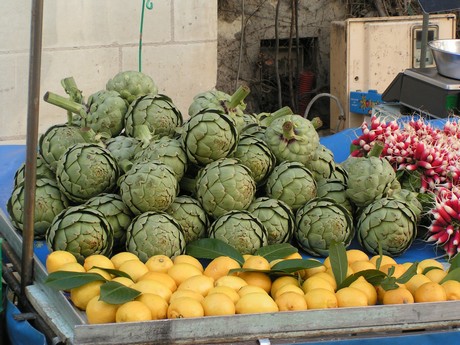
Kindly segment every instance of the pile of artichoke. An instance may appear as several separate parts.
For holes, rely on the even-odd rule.
[[[67,96],[46,92],[44,99],[64,110],[68,120],[51,127],[40,136],[36,177],[35,238],[45,240],[50,250],[67,250],[81,260],[92,254],[112,255],[121,251],[131,251],[145,261],[152,255],[163,254],[173,257],[184,252],[187,244],[204,237],[218,238],[247,255],[266,245],[291,242],[312,256],[327,256],[330,245],[335,241],[349,246],[355,236],[367,252],[377,253],[381,247],[384,253],[394,256],[400,254],[409,247],[416,235],[418,217],[414,200],[403,193],[392,168],[378,157],[351,158],[342,165],[335,163],[332,152],[320,143],[317,131],[318,122],[294,114],[287,106],[273,113],[253,114],[246,112],[245,98],[249,92],[248,87],[241,87],[232,95],[216,90],[199,93],[190,105],[187,120],[168,96],[160,94],[152,78],[142,72],[122,71],[107,82],[106,88],[89,96],[87,103],[71,77],[62,82]],[[19,231],[23,231],[24,203],[24,165],[16,173],[14,189],[7,206],[13,224]]]

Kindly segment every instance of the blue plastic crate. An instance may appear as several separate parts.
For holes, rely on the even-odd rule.
[[[372,115],[372,108],[377,105],[382,103],[382,96],[375,90],[368,90],[367,92],[359,91],[354,91],[350,92],[350,112],[366,115]]]

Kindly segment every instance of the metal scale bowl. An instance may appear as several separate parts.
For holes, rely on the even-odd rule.
[[[449,39],[447,40],[436,40],[428,43],[429,49],[430,47],[437,67],[408,69],[400,73],[396,77],[382,95],[382,100],[386,102],[397,102],[413,111],[419,112],[434,118],[445,118],[452,115],[460,115],[460,39]]]

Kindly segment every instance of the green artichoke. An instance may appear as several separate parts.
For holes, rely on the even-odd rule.
[[[174,202],[170,206],[165,212],[169,214],[179,223],[184,234],[186,243],[190,243],[198,239],[205,237],[210,223],[206,213],[199,202],[191,196],[182,195],[175,198]]]
[[[420,193],[405,189],[400,189],[391,193],[391,197],[402,201],[406,202],[416,216],[417,220],[421,220],[422,213],[424,208],[422,203],[419,199],[419,194]]]
[[[136,126],[145,124],[153,135],[159,137],[166,136],[173,137],[176,133],[177,128],[181,127],[183,123],[183,118],[181,113],[168,96],[161,94],[154,95],[145,95],[138,98],[130,104],[125,119],[125,127],[126,135],[131,136],[135,136],[135,130]]]
[[[348,179],[348,174],[341,164],[336,164],[334,169],[330,177],[332,179],[337,179],[344,183],[346,186]]]
[[[117,74],[111,79],[107,82],[106,89],[110,91],[115,91],[119,93],[121,97],[125,99],[129,104],[137,98],[137,97],[145,95],[150,94],[154,95],[158,93],[158,89],[151,77],[141,72],[135,71],[122,71]]]
[[[34,238],[39,239],[43,239],[47,230],[53,221],[54,217],[69,206],[68,200],[58,187],[55,180],[44,177],[38,177],[36,181],[35,196],[34,221]],[[25,196],[25,186],[23,181],[14,188],[10,197],[7,203],[7,210],[11,218],[13,226],[22,232],[24,230]]]
[[[374,201],[362,210],[356,224],[358,241],[367,252],[375,255],[379,255],[379,246],[381,246],[383,254],[393,257],[403,254],[410,246],[417,235],[417,217],[410,207],[407,202],[393,198],[386,197]]]
[[[268,245],[277,244],[290,242],[295,229],[295,219],[293,211],[287,204],[280,200],[275,199],[271,199],[267,197],[259,197],[250,204],[248,211],[258,218],[266,228],[268,237]]]
[[[343,207],[331,199],[325,198],[316,198],[311,200],[298,210],[296,214],[296,229],[294,233],[295,238],[300,247],[308,253],[314,256],[328,257],[330,245],[334,242],[343,243],[345,247],[349,246],[354,236],[353,220],[351,214]]]
[[[241,164],[246,165],[251,171],[257,186],[264,184],[266,180],[273,170],[276,163],[276,158],[268,146],[263,140],[251,135],[242,135],[238,143],[236,151],[233,153],[233,157],[239,160]]]
[[[41,157],[40,155],[37,156],[36,167],[36,174],[37,178],[47,178],[52,180],[56,180],[55,172],[51,170]],[[26,169],[25,166],[25,162],[21,164],[21,165],[16,171],[14,175],[14,187],[18,186],[19,185],[25,181],[25,173]]]
[[[349,199],[346,193],[346,184],[340,180],[330,178],[332,179],[322,179],[317,182],[317,197],[322,198],[328,198],[332,199],[337,203],[341,205],[347,209],[353,216],[354,212],[354,205]]]
[[[102,213],[86,205],[78,205],[67,208],[57,215],[53,220],[45,235],[48,248],[52,251],[63,250],[70,252],[76,257],[79,263],[83,263],[86,257],[95,254],[101,254],[107,256],[111,255],[113,244],[113,229]]]
[[[232,210],[243,210],[247,209],[255,196],[256,188],[255,182],[251,175],[251,171],[246,166],[239,163],[236,159],[230,158],[223,158],[209,164],[199,171],[196,181],[196,190],[195,194],[197,199],[201,204],[205,210],[212,218],[216,218]]]
[[[180,225],[173,217],[163,212],[159,212],[149,211],[136,216],[127,230],[127,238],[126,247],[127,251],[131,252],[137,255],[141,261],[146,262],[152,256],[160,254],[173,258],[184,253],[186,245],[185,238]]]
[[[111,153],[116,160],[119,166],[122,166],[121,162],[126,161],[132,161],[137,153],[143,149],[143,143],[138,139],[133,137],[129,137],[124,135],[120,135],[111,138],[106,141],[105,142],[106,147]]]
[[[172,169],[165,164],[159,161],[150,161],[148,162],[137,162],[123,175],[119,178],[119,192],[123,201],[135,215],[150,211],[165,211],[171,205],[178,193],[178,182]]]
[[[254,254],[256,250],[264,246],[268,245],[268,236],[266,228],[260,220],[249,212],[245,210],[234,210],[226,213],[216,219],[209,228],[208,237],[218,239],[232,246],[243,254]]]
[[[267,127],[259,124],[253,123],[246,125],[241,131],[240,135],[251,135],[265,141],[265,132]]]
[[[103,193],[88,200],[85,204],[101,212],[112,227],[113,231],[113,237],[114,241],[112,254],[125,250],[126,244],[126,231],[134,216],[130,210],[122,200],[120,195],[116,194],[107,194]]]
[[[314,177],[316,181],[323,179],[327,179],[331,177],[335,169],[335,165],[334,156],[331,150],[321,144],[320,143],[314,152],[312,158],[303,164],[312,172]]]
[[[316,196],[316,182],[312,174],[303,164],[296,162],[283,161],[275,167],[273,171],[269,176],[265,187],[266,191],[266,196],[283,201],[294,211]]]
[[[96,144],[87,143],[81,144],[82,143],[71,146],[67,149],[57,163],[56,175],[56,179],[61,190],[71,201],[78,203],[82,203],[95,196],[102,193],[110,193],[115,190],[117,186],[117,182],[120,172],[119,168],[115,159],[108,150]]]
[[[230,117],[215,111],[210,110],[198,114],[192,117],[184,124],[181,139],[189,160],[195,164],[203,166],[216,160],[230,156],[235,150],[237,146],[239,137],[234,120]]]

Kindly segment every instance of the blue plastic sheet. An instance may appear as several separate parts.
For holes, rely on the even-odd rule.
[[[11,345],[47,345],[47,341],[44,334],[35,329],[28,321],[21,321],[15,320],[14,316],[20,313],[19,309],[10,301],[7,301],[6,310],[6,326],[9,340]]]

